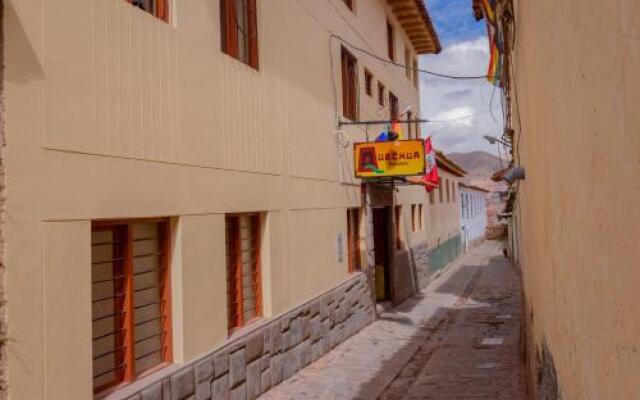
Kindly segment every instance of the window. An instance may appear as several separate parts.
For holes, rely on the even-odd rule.
[[[435,204],[435,189],[432,189],[429,193],[429,198],[430,204]]]
[[[347,210],[347,228],[348,250],[348,270],[350,273],[361,270],[360,240],[360,210],[356,208]]]
[[[394,121],[398,120],[399,114],[399,106],[397,97],[391,92],[389,92],[389,98],[390,116],[390,120]]]
[[[444,191],[443,186],[444,180],[441,180],[438,186],[439,198],[439,203],[443,203],[444,202],[444,198],[443,191]]]
[[[384,98],[385,86],[380,82],[378,82],[378,102],[380,106],[384,106],[385,104],[385,100],[384,102],[385,96]]]
[[[418,207],[418,215],[419,219],[418,226],[419,230],[423,230],[424,226],[423,227],[424,215],[423,204],[419,204]]]
[[[227,216],[226,223],[227,271],[228,319],[228,330],[232,331],[246,325],[262,315],[261,277],[260,257],[261,253],[261,219],[259,214],[240,214]]]
[[[452,202],[455,203],[456,203],[457,199],[456,194],[456,183],[454,180],[452,183]]]
[[[418,226],[417,219],[417,205],[413,204],[411,206],[412,227],[412,231],[415,232],[416,232],[418,228],[416,227]]]
[[[411,80],[411,53],[408,45],[405,44],[405,56],[404,60],[405,64],[405,74],[407,78],[407,79]]]
[[[255,69],[258,69],[258,40],[256,0],[220,0],[221,32],[221,43],[222,51],[232,57],[237,59]]]
[[[92,330],[93,366],[93,388],[96,393],[120,383],[131,381],[146,371],[172,360],[171,338],[169,248],[169,222],[165,220],[127,222],[93,222],[91,237]]]
[[[395,233],[395,241],[396,249],[400,250],[403,247],[401,229],[402,209],[402,205],[397,205],[399,206],[395,206],[394,211]]]
[[[371,72],[365,69],[365,91],[367,95],[371,97],[372,95],[372,86],[373,76]]]
[[[466,204],[465,197],[466,199],[466,194],[462,193],[461,196],[461,202],[462,218],[465,219],[467,218],[466,211]]]
[[[353,11],[353,0],[343,0],[344,4],[351,10]]]
[[[393,27],[389,21],[387,21],[386,30],[387,28],[387,38],[388,52],[388,56],[391,61],[395,61],[395,38],[394,31]]]
[[[343,46],[341,55],[342,65],[342,82],[343,116],[352,120],[357,120],[358,109],[357,108],[357,88],[358,84],[357,79],[357,62],[354,56],[347,50]]]
[[[168,23],[169,21],[169,0],[125,0],[129,3]]]
[[[418,65],[417,58],[415,57],[413,57],[412,65],[413,69],[413,83],[415,88],[418,88],[419,86],[419,82]]]

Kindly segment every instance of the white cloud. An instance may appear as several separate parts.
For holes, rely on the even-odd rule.
[[[421,106],[422,116],[436,122],[425,125],[425,133],[433,136],[435,145],[446,153],[482,150],[497,154],[497,146],[488,144],[481,136],[486,135],[501,136],[503,128],[500,93],[499,88],[495,89],[486,79],[464,80],[456,80],[435,77],[422,73],[421,84]],[[473,40],[455,43],[447,47],[438,55],[420,57],[421,68],[456,76],[481,76],[486,74],[489,58],[488,40],[485,36]]]

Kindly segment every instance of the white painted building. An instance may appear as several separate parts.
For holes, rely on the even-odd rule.
[[[487,223],[487,197],[490,191],[474,186],[461,183],[459,192],[461,197],[460,205],[461,219],[462,243],[463,248],[466,251],[484,240]]]

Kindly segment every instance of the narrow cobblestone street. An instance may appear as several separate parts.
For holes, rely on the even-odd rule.
[[[418,295],[395,309],[382,313],[377,321],[292,378],[260,398],[264,400],[287,399],[309,399],[336,400],[359,399],[405,400],[432,399],[524,399],[523,368],[520,348],[521,288],[517,272],[501,253],[501,245],[495,242],[487,242],[460,259]]]

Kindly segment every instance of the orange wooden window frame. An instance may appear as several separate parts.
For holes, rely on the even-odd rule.
[[[226,218],[227,230],[227,250],[228,254],[227,263],[228,332],[230,333],[252,322],[254,320],[244,321],[244,298],[242,276],[242,261],[240,248],[241,244],[240,238],[239,219],[242,215],[252,218],[252,241],[255,247],[255,258],[251,274],[255,279],[253,283],[255,295],[255,311],[256,315],[255,319],[261,318],[263,314],[263,307],[261,261],[261,232],[262,220],[260,214],[256,213],[248,214],[228,214]]]
[[[361,270],[361,257],[359,244],[360,242],[360,210],[356,208],[347,210],[347,222],[348,266],[348,272],[351,273]]]
[[[112,231],[121,245],[113,247],[116,252],[114,259],[124,259],[118,270],[123,278],[124,297],[119,307],[124,318],[117,323],[124,333],[122,337],[116,337],[116,351],[121,348],[123,353],[115,355],[117,360],[122,361],[120,365],[124,367],[116,379],[93,389],[95,394],[107,393],[146,375],[159,367],[172,362],[173,357],[171,299],[170,243],[171,239],[170,224],[168,219],[164,218],[146,218],[148,219],[96,221],[92,221],[92,232],[101,231]],[[133,250],[132,225],[139,222],[151,222],[158,223],[159,237],[161,244],[160,271],[160,289],[161,295],[160,312],[162,320],[162,363],[140,374],[135,373],[135,339],[134,335],[135,329],[133,293]],[[113,275],[118,276],[114,270]]]
[[[247,7],[246,11],[248,18],[247,24],[248,30],[248,60],[241,60],[240,58],[237,17],[236,4],[237,0],[220,0],[221,49],[226,54],[236,59],[257,70],[259,69],[258,25],[257,22],[257,7],[256,0],[247,0]]]
[[[343,112],[343,116],[354,121],[358,119],[358,104],[357,100],[358,82],[358,67],[357,60],[353,54],[348,51],[345,47],[341,47],[341,54],[342,86]]]
[[[143,10],[159,19],[165,21],[163,22],[170,23],[170,0],[150,0],[152,5],[150,10]],[[128,4],[134,5],[134,0],[125,0]]]
[[[394,29],[391,23],[387,20],[387,38],[388,54],[389,58],[391,61],[395,61],[395,36]]]
[[[373,93],[373,75],[369,70],[365,69],[365,91],[368,96],[372,97]]]

